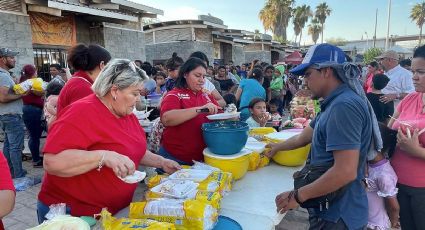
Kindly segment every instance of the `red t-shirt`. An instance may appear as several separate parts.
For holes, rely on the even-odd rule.
[[[412,156],[398,147],[397,146],[395,152],[391,160],[391,163],[398,177],[398,183],[400,183],[407,186],[425,188],[425,160],[417,157]],[[398,120],[394,122],[392,128],[396,130],[400,127],[399,121],[405,122],[412,126],[412,128],[420,130],[425,128],[425,113],[423,113],[423,103],[422,101],[423,93],[414,92],[408,95],[398,104],[397,110],[400,114]],[[419,142],[421,146],[425,146],[425,132],[419,136]]]
[[[203,151],[206,146],[204,142],[201,128],[202,124],[211,121],[206,117],[208,113],[200,113],[195,117],[177,126],[169,126],[165,127],[162,140],[162,144],[166,151],[178,159],[187,163],[192,163],[192,160],[203,161]],[[196,93],[188,89],[183,89],[175,88],[165,95],[161,104],[161,116],[168,111],[178,109],[184,109],[201,106],[211,102],[218,105],[215,99],[210,95],[200,92]]]
[[[62,114],[50,129],[43,153],[57,154],[64,150],[70,149],[91,150],[107,150],[114,151],[127,156],[138,166],[146,151],[146,140],[145,133],[134,114],[119,118],[116,118],[96,96],[92,94],[65,108]],[[105,207],[114,214],[130,204],[137,184],[129,184],[125,183],[115,175],[112,169],[105,166],[99,171],[95,169],[83,174],[71,177],[59,177],[45,173],[43,183],[38,197],[40,201],[47,205],[62,203],[69,205],[73,216],[89,216],[99,213]]]
[[[57,114],[59,115],[60,111],[67,106],[78,100],[87,96],[94,93],[91,88],[93,81],[87,73],[83,71],[79,71],[74,73],[73,77],[68,81],[62,89],[59,95],[57,107]]]
[[[12,178],[11,176],[9,167],[7,161],[4,156],[2,152],[0,152],[0,190],[10,190],[15,191],[15,187],[14,187]],[[4,230],[4,228],[1,218],[0,221],[0,230]]]

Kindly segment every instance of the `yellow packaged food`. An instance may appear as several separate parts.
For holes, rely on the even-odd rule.
[[[266,156],[264,154],[260,154],[260,159],[259,163],[258,168],[261,168],[266,166],[269,165],[270,161],[270,159]]]
[[[230,191],[232,187],[233,178],[231,173],[219,171],[215,171],[211,173],[211,174],[208,178],[201,182],[199,182],[198,190],[212,192],[219,192],[221,193]],[[157,175],[155,176],[150,178],[146,183],[148,187],[148,188],[152,188],[165,181],[170,179],[166,176],[162,175]]]
[[[260,161],[260,154],[257,152],[251,152],[253,153],[249,154],[249,164],[248,169],[249,171],[253,171],[257,169],[259,165]]]
[[[136,229],[153,230],[176,230],[174,224],[166,222],[159,222],[154,220],[142,219],[136,219],[122,218],[118,219],[112,216],[106,209],[102,209],[101,216],[101,225],[104,230],[132,230]]]
[[[210,205],[214,208],[218,209],[220,208],[220,204],[222,197],[220,193],[216,192],[203,191],[195,190],[191,194],[190,193],[186,199],[198,200],[199,201],[206,203]],[[150,191],[145,192],[145,199],[149,201],[150,200],[161,198],[166,198],[168,197],[164,197],[164,195]]]
[[[174,224],[177,230],[197,230],[212,229],[218,217],[217,209],[213,208],[212,206],[197,200],[186,200],[164,199],[159,199],[143,202],[139,202],[131,203],[129,214],[130,218],[141,219],[151,219],[163,222],[166,222]]]
[[[47,83],[45,82],[40,78],[30,78],[32,79],[28,79],[23,82],[14,85],[13,88],[14,92],[17,94],[25,94],[28,90],[32,89],[30,90],[40,93],[44,92],[47,87]]]

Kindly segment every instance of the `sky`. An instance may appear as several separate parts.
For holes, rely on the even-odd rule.
[[[210,14],[223,20],[225,25],[230,29],[239,29],[253,31],[257,29],[264,34],[264,30],[261,22],[259,19],[258,14],[265,4],[264,0],[170,0],[131,0],[139,3],[164,10],[164,16],[157,17],[161,21],[165,21],[183,19],[197,19],[198,14]],[[330,7],[332,12],[325,22],[324,40],[331,38],[341,38],[347,40],[373,39],[375,22],[375,15],[376,9],[378,9],[377,34],[377,38],[381,38],[385,37],[387,32],[388,0],[325,0]],[[419,34],[419,27],[409,18],[411,9],[416,3],[422,2],[422,0],[392,0],[390,27],[390,35],[404,35]],[[323,0],[296,0],[295,6],[305,4],[310,5],[313,10]],[[287,27],[288,40],[293,41],[295,38],[292,20]],[[303,31],[302,43],[308,44],[312,43],[311,37],[307,33],[307,25]]]

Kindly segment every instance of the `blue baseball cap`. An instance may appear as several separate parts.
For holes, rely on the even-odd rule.
[[[293,74],[298,75],[304,75],[305,71],[313,64],[317,64],[324,67],[329,66],[336,64],[341,64],[346,62],[346,57],[344,52],[339,48],[335,46],[330,44],[324,43],[325,44],[320,44],[310,47],[303,60],[301,64],[289,71]]]

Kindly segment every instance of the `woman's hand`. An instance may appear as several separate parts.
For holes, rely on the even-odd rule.
[[[211,103],[208,103],[203,106],[196,108],[198,109],[202,109],[207,108],[209,110],[209,114],[214,114],[218,113],[219,109],[223,109],[222,108],[210,102]]]
[[[103,162],[104,162],[104,165],[112,169],[117,176],[123,178],[129,175],[130,175],[134,174],[135,170],[135,165],[133,161],[128,157],[126,156],[113,151],[102,151],[102,154],[105,154]]]
[[[266,150],[264,154],[268,157],[271,158],[279,151],[278,146],[278,144],[276,143],[270,143],[265,146]]]
[[[161,163],[161,167],[167,174],[171,174],[175,172],[176,171],[181,169],[181,167],[178,163],[174,161],[169,159],[163,158]]]
[[[418,137],[418,129],[415,129],[411,135],[411,137],[410,138],[407,134],[406,136],[400,127],[398,130],[397,139],[397,144],[399,145],[400,149],[408,153],[409,154],[416,156],[418,151],[421,148]]]

